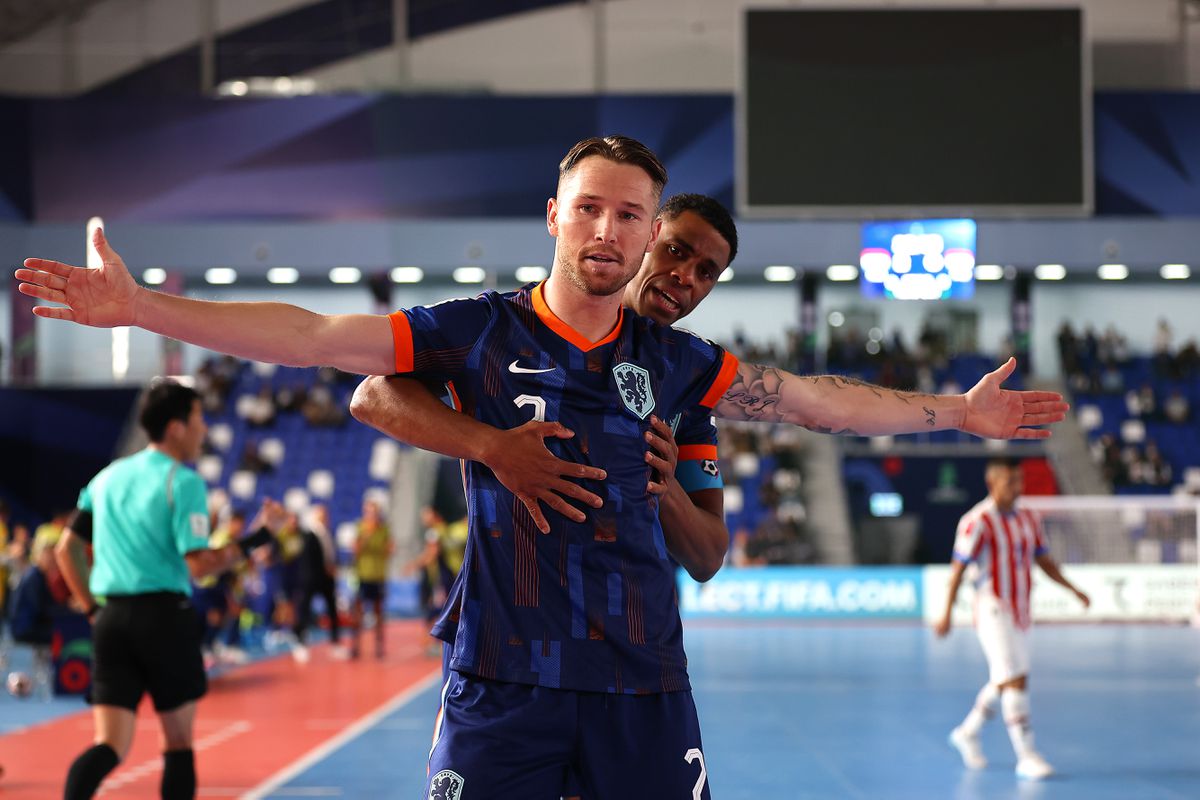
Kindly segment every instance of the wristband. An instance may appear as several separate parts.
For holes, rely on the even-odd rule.
[[[244,556],[249,556],[250,551],[258,547],[269,544],[274,538],[271,532],[267,527],[263,526],[257,529],[254,533],[239,540],[237,542]]]

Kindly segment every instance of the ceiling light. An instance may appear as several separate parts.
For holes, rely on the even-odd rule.
[[[149,285],[160,285],[164,283],[167,277],[166,271],[161,268],[149,268],[143,271],[143,282]]]
[[[789,282],[795,280],[797,274],[794,267],[783,265],[768,266],[764,270],[764,279],[770,282]]]
[[[1040,264],[1035,269],[1035,277],[1039,280],[1045,280],[1050,281],[1061,280],[1066,277],[1066,268],[1061,264]]]
[[[485,269],[478,267],[461,267],[455,269],[452,274],[453,280],[458,283],[470,284],[481,283],[485,280],[486,276]]]
[[[390,273],[391,280],[396,283],[418,283],[422,281],[424,273],[421,268],[413,266],[400,266],[392,269]]]
[[[1160,269],[1160,275],[1163,279],[1170,280],[1183,280],[1190,277],[1190,267],[1186,264],[1164,264]]]
[[[826,271],[827,278],[832,281],[839,282],[846,282],[856,280],[859,275],[858,267],[848,264],[839,264],[837,265],[831,265]]]
[[[548,271],[544,267],[537,265],[529,265],[518,267],[515,272],[516,280],[521,283],[525,283],[541,281],[548,277]]]
[[[224,285],[233,284],[237,279],[237,275],[236,270],[229,268],[210,268],[205,271],[205,279],[207,283],[217,285]]]
[[[289,267],[276,267],[268,269],[267,274],[267,279],[269,283],[276,284],[292,284],[298,282],[299,278],[299,273],[298,269]]]
[[[997,281],[1003,279],[1005,272],[1003,266],[992,264],[977,264],[974,269],[974,276],[976,280],[985,281]]]
[[[361,278],[361,272],[358,268],[352,267],[335,267],[330,270],[329,274],[329,278],[332,283],[341,284],[350,284],[357,283]]]
[[[1127,266],[1122,264],[1105,264],[1098,267],[1097,274],[1101,280],[1125,280],[1129,275],[1129,271]]]
[[[718,282],[726,282],[731,281],[734,277],[734,270],[731,268],[727,268],[718,276]]]

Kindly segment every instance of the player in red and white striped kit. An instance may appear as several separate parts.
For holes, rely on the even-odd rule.
[[[989,666],[990,676],[964,721],[950,733],[950,742],[959,752],[967,768],[982,769],[987,765],[978,737],[984,722],[993,716],[998,700],[1017,759],[1017,776],[1038,780],[1053,774],[1053,769],[1034,748],[1027,690],[1029,666],[1028,630],[1030,623],[1031,566],[1035,561],[1049,578],[1067,588],[1087,607],[1090,598],[1064,577],[1045,546],[1040,519],[1031,512],[1015,505],[1023,489],[1022,473],[1017,459],[997,458],[988,462],[985,478],[989,495],[961,518],[956,535],[946,608],[934,631],[944,637],[951,628],[951,612],[965,572],[976,589],[975,626]]]

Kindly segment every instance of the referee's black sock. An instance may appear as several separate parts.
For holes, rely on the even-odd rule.
[[[164,753],[164,766],[161,783],[161,797],[165,800],[191,800],[195,797],[196,789],[196,779],[194,753],[192,749],[168,751]]]
[[[107,744],[96,744],[78,756],[69,769],[64,790],[64,800],[87,800],[92,797],[105,777],[118,765],[119,759],[116,752]]]

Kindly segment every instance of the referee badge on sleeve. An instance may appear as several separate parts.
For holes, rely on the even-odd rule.
[[[189,520],[193,535],[199,538],[207,538],[209,534],[209,520],[207,514],[199,513],[193,513],[189,516]]]

